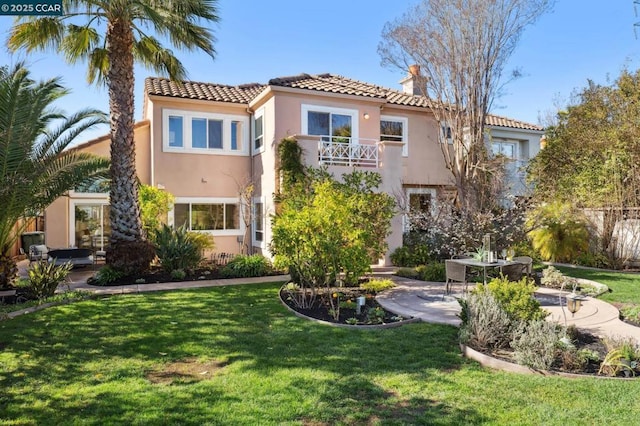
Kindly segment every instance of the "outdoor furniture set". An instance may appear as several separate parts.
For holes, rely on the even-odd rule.
[[[533,261],[531,257],[525,256],[515,257],[511,260],[497,259],[493,261],[483,260],[476,259],[469,255],[456,255],[451,259],[445,260],[446,281],[445,286],[445,295],[451,293],[451,282],[459,282],[464,284],[464,290],[466,293],[469,277],[467,269],[474,269],[482,271],[483,283],[487,284],[487,275],[488,269],[498,269],[500,273],[511,281],[517,281],[521,279],[523,275],[531,276],[532,270],[532,265]]]

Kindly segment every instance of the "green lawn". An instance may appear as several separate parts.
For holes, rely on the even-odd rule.
[[[640,381],[550,378],[518,375],[487,370],[459,356],[455,327],[420,323],[387,330],[358,330],[333,328],[297,318],[284,309],[277,299],[277,283],[99,298],[47,309],[0,323],[0,424],[117,424],[244,425],[296,424],[305,425],[431,424],[442,425],[479,424],[636,424],[640,407]],[[147,378],[150,372],[160,375],[173,361],[219,362],[219,369],[176,379],[171,383],[155,384]]]
[[[610,303],[633,304],[640,304],[640,274],[632,273],[613,272],[594,270],[566,267],[556,267],[565,274],[573,277],[588,279],[602,283],[608,286],[611,292],[603,294],[599,298]]]

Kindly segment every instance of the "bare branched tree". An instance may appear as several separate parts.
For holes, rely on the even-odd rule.
[[[551,8],[554,0],[424,0],[398,19],[385,25],[378,50],[384,65],[406,69],[411,65],[418,65],[413,70],[424,96],[430,99],[430,108],[443,129],[442,150],[447,167],[451,170],[458,193],[458,202],[463,211],[484,210],[491,207],[492,200],[486,197],[492,181],[485,141],[484,129],[486,116],[505,79],[503,75],[506,63],[512,54],[524,29]],[[517,77],[516,71],[511,77]]]

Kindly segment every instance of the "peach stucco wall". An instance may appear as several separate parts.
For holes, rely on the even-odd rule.
[[[70,196],[68,195],[59,198],[52,203],[45,211],[45,234],[46,244],[50,247],[68,247],[74,243],[70,237],[70,226],[69,211],[71,197],[79,198],[81,197],[70,192]],[[136,157],[136,169],[138,176],[143,183],[148,183],[150,174],[150,156],[148,146],[149,142],[150,130],[149,122],[143,121],[136,124],[134,130],[134,137]],[[106,157],[110,157],[110,139],[108,135],[87,142],[78,146],[77,149],[100,156]],[[97,195],[91,198],[104,198],[104,195]]]

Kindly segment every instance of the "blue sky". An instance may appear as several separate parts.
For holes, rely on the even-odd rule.
[[[398,82],[405,74],[400,70],[381,67],[377,48],[384,23],[402,15],[416,0],[325,0],[319,3],[294,0],[243,1],[235,0],[219,0],[220,23],[215,26],[217,56],[215,60],[202,53],[176,52],[188,70],[190,80],[236,85],[253,82],[265,83],[271,78],[302,73],[319,73],[328,72],[392,88],[399,88]],[[520,68],[525,75],[507,86],[505,95],[494,103],[493,113],[533,123],[560,104],[566,104],[572,92],[585,86],[588,79],[603,84],[617,76],[622,68],[637,69],[640,56],[640,27],[636,38],[633,24],[640,21],[640,16],[635,16],[633,0],[595,1],[558,0],[552,11],[526,30],[506,70]],[[108,95],[106,89],[88,85],[85,79],[86,65],[67,66],[55,53],[38,53],[27,56],[23,53],[9,54],[5,48],[0,48],[0,64],[11,64],[25,59],[36,78],[62,76],[64,84],[74,92],[58,104],[69,113],[84,107],[95,107],[108,112]],[[136,120],[141,118],[142,83],[150,71],[136,68]],[[0,17],[0,35],[3,45],[12,22],[12,17]],[[87,133],[78,140],[83,141],[107,133],[104,127]]]

